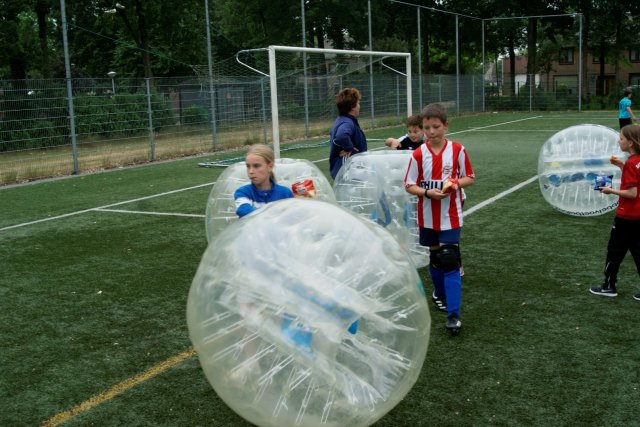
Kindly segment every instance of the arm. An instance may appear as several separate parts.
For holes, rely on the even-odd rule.
[[[253,201],[248,193],[246,192],[244,187],[241,187],[234,192],[234,198],[236,209],[236,213],[240,219],[241,218],[251,213],[256,209],[253,205]]]
[[[627,189],[623,190],[619,190],[608,187],[601,187],[599,192],[606,194],[612,194],[617,195],[623,198],[634,199],[638,196],[637,187],[631,187]]]
[[[458,182],[459,182],[459,188],[465,188],[471,186],[475,181],[475,177],[466,176],[461,178],[460,178]]]
[[[429,190],[428,197],[434,199],[441,200],[452,196],[457,191],[461,189],[469,186],[473,184],[475,179],[474,177],[466,176],[459,178],[457,184],[454,184],[453,188],[454,192],[447,193],[443,193],[440,189],[433,189]]]
[[[418,197],[426,197],[427,190],[415,184],[412,184],[405,187],[406,192],[407,192]]]
[[[398,139],[394,138],[387,138],[385,141],[385,145],[393,149],[397,149],[400,145],[400,141]]]
[[[615,156],[613,154],[610,158],[610,163],[622,169],[624,165],[624,162]]]
[[[632,111],[630,106],[627,106],[626,109],[627,111],[630,115],[633,121],[636,121],[637,120],[636,117]]]
[[[441,190],[436,188],[432,189],[425,189],[415,184],[412,184],[405,187],[405,190],[409,193],[418,197],[424,197],[432,199],[441,200],[451,196],[451,194],[444,194]]]
[[[432,199],[441,200],[451,196],[449,193],[444,193],[439,189],[435,188],[427,189],[423,188],[416,183],[420,178],[418,174],[418,168],[417,164],[421,161],[419,156],[417,159],[416,155],[420,156],[420,153],[416,154],[419,150],[416,150],[411,158],[404,181],[405,185],[405,191],[418,197],[424,197]],[[462,178],[466,186],[471,184]],[[472,178],[469,178],[473,183]]]
[[[620,186],[620,189],[615,189],[611,187],[601,187],[600,192],[604,194],[612,194],[627,199],[635,199],[638,195],[637,185],[640,170],[636,169],[637,165],[628,159],[624,164],[622,170],[622,174]]]
[[[353,140],[352,136],[354,131],[353,126],[344,122],[337,126],[333,139],[333,144],[341,148],[340,155],[342,157],[348,157],[355,152],[360,151],[354,147]]]
[[[247,203],[241,205],[236,208],[236,213],[239,218],[241,218],[249,214],[255,210],[256,209],[249,204]]]

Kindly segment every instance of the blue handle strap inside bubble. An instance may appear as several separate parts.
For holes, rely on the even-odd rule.
[[[281,330],[284,336],[288,338],[298,346],[310,350],[313,334],[310,328],[305,325],[302,321],[298,320],[294,321],[295,317],[285,313],[283,319],[281,326]],[[312,294],[302,286],[292,286],[290,289],[304,299],[318,305],[323,308],[328,315],[332,316],[344,321],[345,320],[356,317],[356,313],[352,310],[341,306],[331,301],[326,301],[316,294]],[[352,334],[356,334],[359,326],[358,319],[350,324],[347,331]]]

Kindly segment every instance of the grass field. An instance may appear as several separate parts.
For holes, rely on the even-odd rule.
[[[223,404],[206,380],[189,340],[185,314],[189,287],[207,244],[204,225],[206,202],[213,183],[224,168],[202,168],[197,164],[221,158],[218,154],[0,189],[0,426],[64,425],[69,426],[244,426],[249,424]],[[478,178],[468,190],[462,248],[465,270],[462,312],[465,330],[455,338],[444,332],[444,314],[433,311],[430,345],[420,378],[403,401],[374,425],[379,426],[625,426],[640,425],[640,303],[630,297],[640,290],[640,282],[629,257],[621,268],[618,298],[602,298],[588,294],[589,286],[600,281],[613,213],[585,218],[565,216],[543,201],[536,178],[539,148],[551,135],[571,125],[589,123],[617,127],[615,112],[547,114],[491,114],[452,118],[449,135],[465,144]],[[327,172],[327,147],[285,151],[282,156],[308,159]],[[368,133],[371,149],[382,148],[382,138],[401,135],[403,127]],[[425,269],[419,270],[424,282],[430,286]]]

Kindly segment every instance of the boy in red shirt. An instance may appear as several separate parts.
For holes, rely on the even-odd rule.
[[[419,197],[417,215],[421,245],[429,247],[430,255],[429,271],[434,285],[433,300],[437,303],[446,304],[448,316],[445,328],[455,332],[459,331],[462,325],[460,318],[461,295],[460,252],[459,248],[460,234],[463,223],[462,208],[464,197],[463,188],[472,185],[475,179],[475,175],[465,149],[459,142],[450,141],[444,137],[448,124],[446,111],[441,104],[429,104],[422,111],[422,123],[426,141],[412,155],[404,181],[406,191]]]

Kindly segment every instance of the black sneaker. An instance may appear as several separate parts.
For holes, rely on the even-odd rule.
[[[633,295],[633,299],[636,300],[640,301],[640,293],[637,293]]]
[[[618,295],[615,287],[605,287],[604,285],[600,285],[598,286],[594,286],[590,288],[590,292],[593,294],[603,296],[611,297],[615,297]]]
[[[453,331],[457,331],[461,328],[462,324],[460,319],[457,316],[453,315],[448,317],[445,326],[446,329]]]
[[[432,294],[432,300],[436,306],[437,309],[441,311],[447,312],[447,308],[445,299],[440,297],[436,296],[434,291]]]

